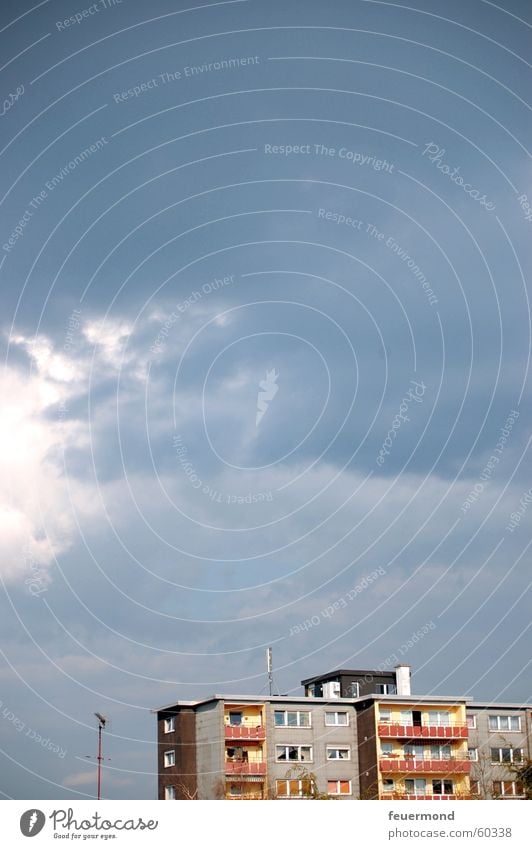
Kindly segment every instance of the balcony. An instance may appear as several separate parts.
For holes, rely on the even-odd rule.
[[[469,774],[471,767],[471,762],[467,759],[442,758],[438,759],[406,758],[382,758],[379,765],[382,773],[427,773],[444,775],[459,774]]]
[[[406,739],[432,739],[437,740],[468,739],[468,726],[461,724],[437,725],[424,724],[418,725],[405,725],[393,722],[385,723],[379,722],[378,727],[378,734],[380,738]]]
[[[252,776],[250,775],[263,776],[266,774],[266,762],[256,761],[258,762],[236,761],[231,761],[229,760],[225,762],[225,775]]]
[[[459,796],[455,794],[443,795],[419,794],[383,793],[380,798],[387,801],[398,800],[425,801],[445,801],[461,799],[470,799],[470,796]]]
[[[266,734],[266,726],[249,723],[243,723],[239,725],[225,725],[225,740],[256,741],[260,741],[265,740]]]

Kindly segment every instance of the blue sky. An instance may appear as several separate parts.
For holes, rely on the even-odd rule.
[[[279,692],[299,692],[300,679],[336,667],[377,668],[395,656],[413,666],[414,691],[514,701],[530,700],[530,316],[528,292],[530,261],[530,10],[525,2],[426,2],[411,6],[385,2],[261,2],[88,4],[47,1],[36,5],[2,4],[1,265],[3,374],[1,521],[0,792],[7,798],[89,798],[94,795],[95,710],[111,717],[103,793],[108,798],[155,798],[154,707],[181,698],[266,691],[265,648],[272,644]]]

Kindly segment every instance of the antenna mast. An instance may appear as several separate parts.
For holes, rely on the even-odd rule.
[[[273,663],[272,648],[268,646],[267,651],[267,665],[269,688],[269,695],[272,696],[273,684]]]

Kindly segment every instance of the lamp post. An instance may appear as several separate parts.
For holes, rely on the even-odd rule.
[[[107,719],[97,712],[95,714],[98,721],[98,741],[97,772],[97,799],[101,800],[101,773],[102,751],[102,730],[106,725]]]

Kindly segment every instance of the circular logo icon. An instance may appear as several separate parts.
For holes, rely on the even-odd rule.
[[[37,809],[29,809],[20,817],[20,828],[23,835],[27,837],[33,837],[40,833],[44,826],[46,821],[45,813]]]

